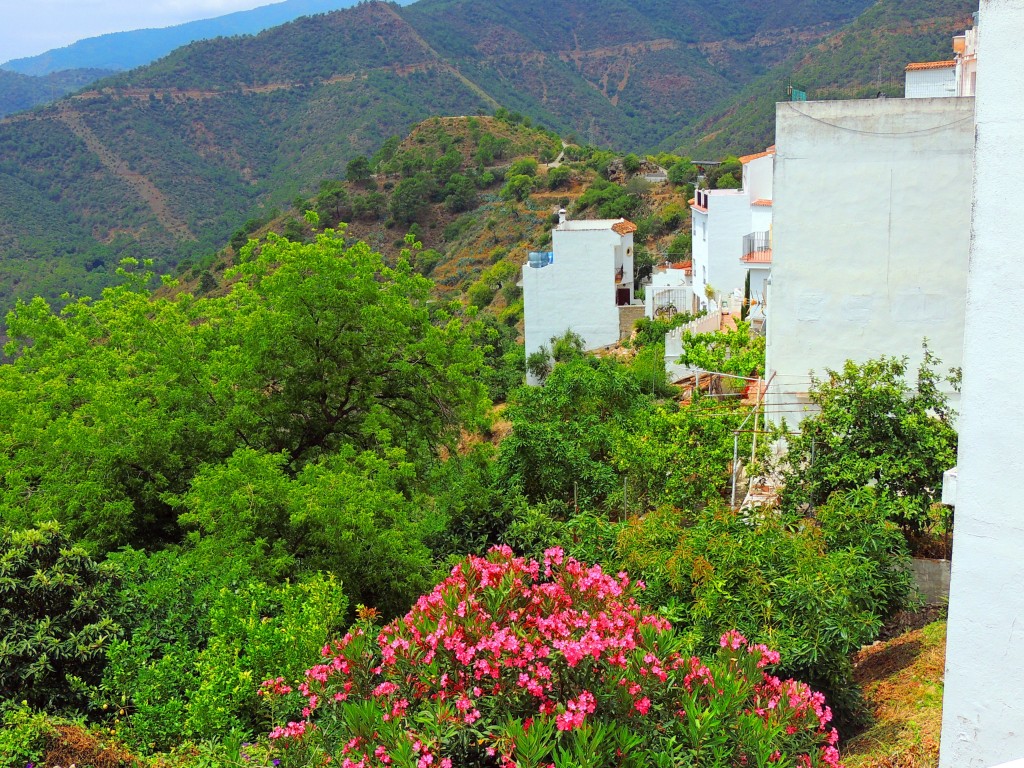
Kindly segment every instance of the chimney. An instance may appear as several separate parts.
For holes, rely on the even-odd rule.
[[[567,213],[565,208],[560,208],[558,212],[559,220],[559,225],[564,224],[567,219]]]

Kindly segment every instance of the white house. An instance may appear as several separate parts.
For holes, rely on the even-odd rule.
[[[693,289],[698,306],[693,308],[719,309],[719,296],[742,295],[749,265],[741,260],[746,254],[744,238],[759,233],[764,240],[772,227],[773,172],[775,148],[771,147],[764,152],[740,158],[743,167],[741,190],[696,190],[692,205]]]
[[[692,281],[692,262],[677,264],[665,263],[654,268],[649,282],[645,287],[644,296],[645,316],[652,319],[673,315],[678,312],[692,312],[694,300]]]
[[[566,220],[563,214],[559,223],[552,231],[552,252],[530,253],[528,262],[522,268],[524,301],[525,349],[527,357],[551,343],[551,339],[572,331],[582,337],[588,351],[617,343],[632,331],[634,321],[643,315],[643,305],[634,300],[633,239],[636,225],[624,219],[600,220]],[[528,373],[529,384],[538,382]]]
[[[905,98],[927,98],[952,97],[957,95],[956,60],[912,63],[905,68]]]
[[[923,338],[946,368],[961,365],[971,216],[970,183],[973,171],[974,98],[934,98],[780,103],[777,107],[771,282],[767,329],[767,373],[774,378],[765,397],[770,420],[801,421],[811,371],[824,376],[826,368],[839,369],[847,359],[862,361],[884,355],[909,357],[913,367],[921,360]]]
[[[905,73],[905,98],[967,97],[974,96],[976,83],[978,38],[978,24],[973,28],[953,38],[953,49],[955,56],[953,60],[934,62],[918,62],[907,65]]]
[[[1024,208],[1024,153],[1024,71],[1020,58],[1020,39],[1024,24],[1024,0],[981,0],[980,25],[982,36],[978,55],[975,177],[973,191],[964,187],[964,208],[973,208],[971,252],[967,291],[956,503],[939,768],[984,768],[1024,757],[1024,520],[1019,499],[1024,457],[1017,448],[1024,429],[1024,409],[1015,395],[1020,372],[1024,366],[1024,314],[1017,310],[1024,301],[1024,264],[1020,257],[1018,217]]]

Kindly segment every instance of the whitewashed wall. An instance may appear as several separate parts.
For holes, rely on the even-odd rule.
[[[768,394],[768,416],[774,421],[798,422],[809,370],[823,376],[826,367],[837,369],[848,359],[862,361],[884,355],[909,357],[913,367],[921,360],[924,337],[945,368],[961,365],[971,206],[969,191],[973,168],[973,99],[942,98],[780,103],[777,108],[772,280],[767,337],[767,371],[778,374]]]
[[[905,73],[905,98],[927,98],[952,97],[957,95],[957,79],[955,66],[921,70],[910,70]]]
[[[616,270],[621,263],[625,265],[623,286],[632,282],[632,235],[620,236],[608,227],[596,227],[592,229],[553,230],[554,263],[541,268],[523,265],[524,317],[525,350],[527,357],[544,346],[550,346],[551,338],[560,336],[570,330],[580,335],[590,350],[616,343],[620,338],[619,313],[616,303]],[[584,222],[571,222],[575,226],[582,226]],[[529,383],[537,383],[529,374]]]
[[[1019,446],[1024,429],[1024,409],[1017,394],[1020,373],[1024,368],[1024,314],[1014,309],[1024,304],[1024,262],[1021,258],[1019,233],[1024,191],[1019,182],[1024,176],[1024,71],[1020,58],[1020,36],[1024,26],[1024,0],[982,0],[977,85],[977,148],[971,259],[966,321],[956,509],[940,754],[940,768],[984,768],[1024,757],[1024,511],[1019,500],[1024,462]],[[999,295],[1006,304],[992,300]]]

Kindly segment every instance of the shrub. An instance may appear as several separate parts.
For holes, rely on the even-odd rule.
[[[820,504],[837,491],[848,491],[870,485],[908,503],[892,507],[897,521],[908,531],[919,531],[928,524],[930,506],[940,499],[943,472],[956,464],[957,436],[952,422],[955,416],[939,386],[940,378],[935,371],[938,360],[926,349],[913,386],[906,381],[907,359],[882,357],[858,365],[849,360],[840,371],[827,370],[825,379],[812,378],[809,399],[820,411],[801,422],[801,434],[789,438],[786,501],[793,506],[802,503]]]
[[[5,532],[0,540],[0,692],[14,692],[31,707],[56,711],[75,711],[84,707],[89,689],[99,683],[106,660],[105,650],[121,632],[120,626],[110,617],[109,599],[116,582],[116,573],[111,566],[94,562],[82,547],[71,544],[55,522],[48,522],[31,529]]]
[[[652,585],[648,599],[671,606],[669,615],[685,628],[698,651],[713,648],[723,630],[735,627],[756,641],[773,644],[784,655],[780,671],[804,680],[824,691],[838,711],[840,726],[862,722],[864,710],[848,655],[876,638],[885,618],[906,605],[909,595],[905,544],[893,541],[891,527],[863,500],[852,515],[857,521],[845,532],[838,520],[848,504],[839,502],[824,529],[802,518],[768,515],[757,520],[740,513],[711,508],[688,520],[674,510],[660,510],[625,525],[617,545],[625,567]]]
[[[405,616],[376,633],[367,621],[324,650],[324,662],[309,669],[296,691],[280,677],[264,682],[263,694],[280,705],[304,706],[304,718],[276,727],[270,735],[285,766],[314,764],[329,760],[342,765],[483,768],[493,766],[668,766],[767,765],[785,756],[789,765],[838,765],[837,732],[827,726],[832,716],[822,696],[800,682],[775,678],[766,669],[779,661],[778,654],[731,631],[723,635],[713,660],[689,655],[683,638],[661,617],[644,614],[635,600],[637,588],[624,573],[613,577],[564,555],[559,548],[548,549],[543,564],[516,557],[505,547],[492,549],[486,558],[469,557]]]

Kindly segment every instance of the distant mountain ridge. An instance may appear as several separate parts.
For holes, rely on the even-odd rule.
[[[359,0],[286,0],[253,9],[161,28],[144,29],[106,34],[81,40],[65,47],[54,49],[35,56],[14,59],[0,65],[0,69],[32,76],[42,76],[63,70],[88,69],[123,71],[150,63],[178,48],[199,40],[253,34],[304,16],[330,12],[353,6]]]
[[[95,293],[107,283],[122,256],[152,257],[163,270],[184,256],[202,256],[216,250],[246,218],[289,206],[296,195],[309,193],[322,179],[343,178],[348,160],[375,152],[388,136],[407,133],[412,125],[431,116],[492,113],[500,104],[577,140],[627,151],[646,151],[693,130],[736,99],[744,88],[838,36],[871,4],[871,0],[423,0],[407,7],[375,1],[321,16],[303,18],[250,37],[198,41],[148,66],[115,76],[54,105],[0,121],[0,305],[21,294]],[[910,6],[959,8],[963,0],[901,0]],[[722,137],[730,151],[756,149],[745,142]],[[847,73],[857,62],[838,62]]]

